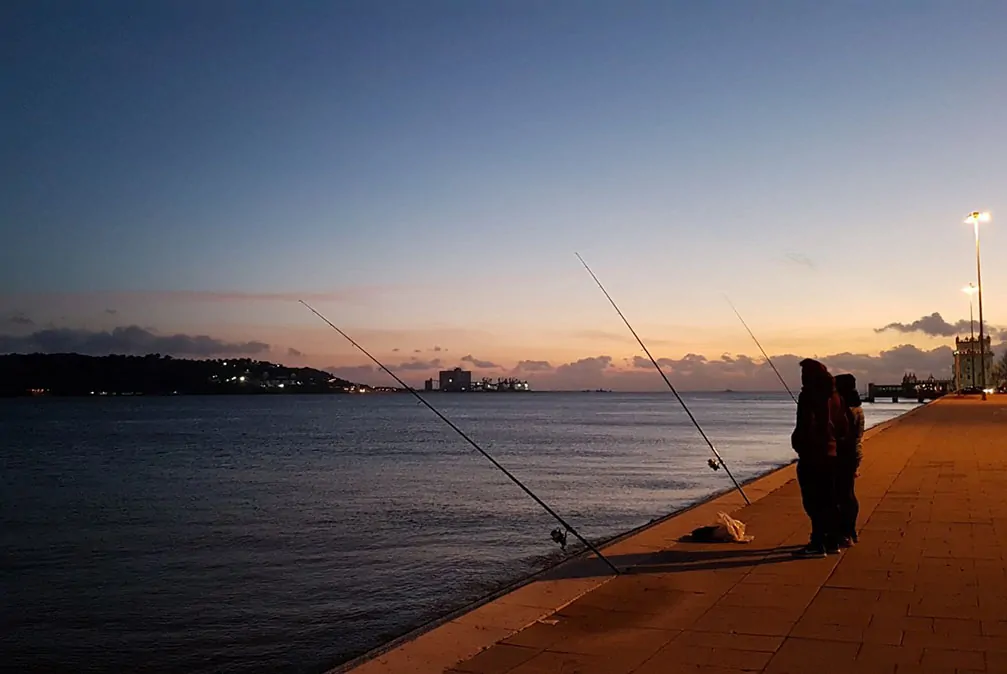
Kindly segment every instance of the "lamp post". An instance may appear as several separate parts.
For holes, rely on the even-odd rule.
[[[992,218],[988,212],[982,212],[974,211],[967,216],[965,222],[973,225],[975,236],[977,275],[979,318],[980,360],[980,369],[982,373],[981,381],[982,391],[982,400],[986,400],[985,348],[982,296],[979,226],[980,222],[987,222]]]
[[[975,370],[974,353],[975,337],[974,330],[973,307],[973,296],[977,291],[975,284],[969,283],[969,285],[962,290],[969,296],[970,312],[970,335],[971,345],[969,350],[971,369],[971,386],[975,386]]]

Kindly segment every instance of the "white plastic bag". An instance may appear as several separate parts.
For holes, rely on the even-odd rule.
[[[731,517],[723,512],[719,512],[717,524],[701,527],[692,532],[691,537],[692,542],[710,543],[717,542],[728,542],[747,543],[753,541],[755,536],[745,535],[746,525],[742,522]]]
[[[754,536],[745,534],[746,526],[744,523],[731,517],[723,511],[717,515],[720,522],[717,529],[724,529],[724,540],[742,543],[747,543],[754,540]]]

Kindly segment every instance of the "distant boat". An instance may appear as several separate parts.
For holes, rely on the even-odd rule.
[[[735,392],[731,389],[726,389],[722,392],[727,393],[733,393]]]

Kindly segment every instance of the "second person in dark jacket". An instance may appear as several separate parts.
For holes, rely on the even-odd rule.
[[[837,391],[842,398],[846,408],[848,421],[851,427],[845,441],[838,446],[837,459],[836,493],[838,500],[840,523],[840,547],[848,547],[857,542],[857,520],[859,512],[859,505],[855,490],[856,477],[862,458],[862,443],[865,427],[865,420],[861,400],[856,388],[856,380],[853,374],[842,374],[835,377]]]

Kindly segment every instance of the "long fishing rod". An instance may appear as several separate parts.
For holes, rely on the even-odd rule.
[[[298,301],[338,333],[357,349],[393,378],[399,384],[410,393],[488,460],[562,525],[564,529],[552,531],[552,538],[565,549],[566,541],[566,530],[571,533],[611,569],[616,576],[621,574],[615,565],[558,514],[510,472],[499,463],[463,431],[432,405],[412,387],[404,382],[401,378],[384,365],[337,326],[303,300]]]
[[[725,295],[725,298],[732,309],[747,331],[750,336],[754,341],[784,387],[794,402],[797,403],[797,399],[781,374],[758,340],[753,333],[736,308],[730,298]]]
[[[735,478],[713,443],[706,434],[681,396],[665,374],[659,364],[644,343],[595,274],[580,255],[579,253],[575,253],[577,257],[591,276],[635,338],[655,367],[668,387],[674,395],[702,437],[706,442],[716,458],[716,464],[711,459],[710,466],[716,469],[718,465],[723,467],[725,471],[747,504],[752,505],[742,487]]]

